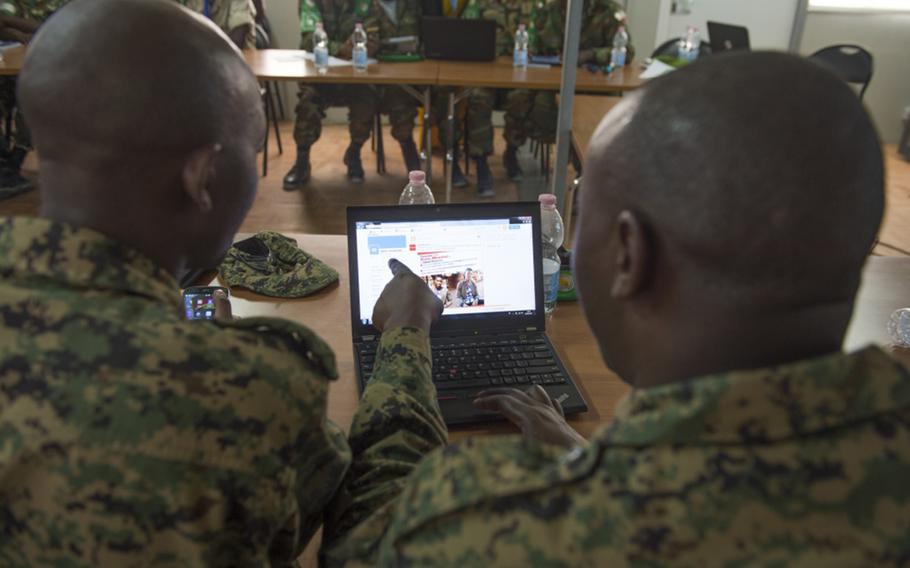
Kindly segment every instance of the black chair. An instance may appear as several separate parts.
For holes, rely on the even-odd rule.
[[[862,47],[854,44],[838,44],[821,49],[810,56],[811,59],[826,67],[847,83],[860,86],[859,97],[861,101],[871,81],[873,73],[873,57],[871,53]]]
[[[650,57],[653,59],[662,56],[678,57],[679,51],[679,45],[681,38],[675,38],[666,41],[654,50]],[[703,40],[700,42],[699,53],[699,58],[707,56],[712,54],[711,44]]]

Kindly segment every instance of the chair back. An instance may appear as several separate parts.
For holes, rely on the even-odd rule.
[[[679,43],[682,38],[674,38],[666,41],[655,49],[650,58],[655,58],[661,56],[669,56],[677,59],[679,52]],[[711,44],[703,40],[700,41],[699,54],[699,58],[712,54]]]
[[[873,76],[873,57],[871,53],[859,45],[849,44],[839,44],[826,47],[812,54],[809,58],[824,66],[833,72],[845,82],[861,86],[859,96],[861,100]]]

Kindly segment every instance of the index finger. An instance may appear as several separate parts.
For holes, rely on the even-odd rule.
[[[394,259],[390,259],[388,264],[391,271],[395,276],[402,275],[413,274],[411,270],[404,264],[396,259],[392,258]]]

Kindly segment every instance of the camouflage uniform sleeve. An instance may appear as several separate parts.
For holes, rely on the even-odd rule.
[[[407,478],[426,454],[447,443],[447,430],[442,418],[431,377],[431,361],[429,339],[425,332],[407,327],[387,331],[382,336],[373,375],[364,392],[352,423],[349,441],[353,455],[352,465],[326,519],[323,544],[325,558],[366,558],[371,556],[385,533],[391,512]]]
[[[323,21],[322,15],[318,7],[313,0],[299,0],[298,4],[300,21],[300,27],[301,35],[300,48],[305,50],[312,51],[313,47],[313,32],[315,31],[316,23]]]

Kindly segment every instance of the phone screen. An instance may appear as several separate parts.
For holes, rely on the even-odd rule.
[[[216,290],[222,290],[227,294],[227,289],[218,287],[193,287],[185,290],[183,294],[185,314],[187,319],[195,320],[200,319],[210,320],[214,318],[215,308],[215,304],[213,296]]]

